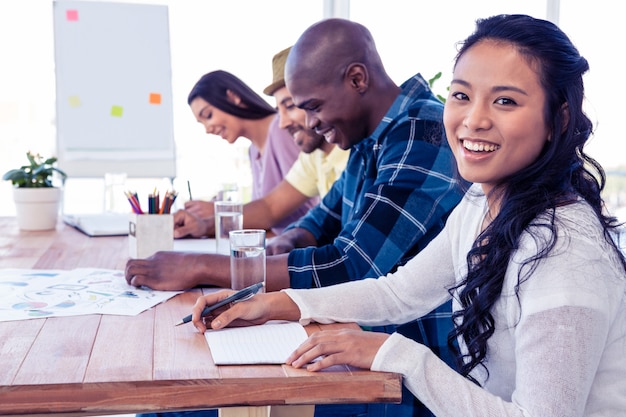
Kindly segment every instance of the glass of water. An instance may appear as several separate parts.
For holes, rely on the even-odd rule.
[[[215,200],[218,201],[242,201],[239,189],[238,184],[234,183],[226,183],[222,184],[222,188],[217,194]]]
[[[126,189],[127,173],[105,173],[104,178],[105,193],[104,198],[104,212],[119,213],[129,213],[129,206],[127,198],[125,194]]]
[[[265,241],[266,235],[265,230],[257,229],[245,229],[230,232],[230,260],[231,282],[231,288],[237,290],[242,289],[259,282],[265,282],[266,276],[266,260]]]
[[[234,201],[216,201],[214,204],[215,228],[216,248],[216,253],[226,255],[230,254],[229,237],[229,232],[242,229],[243,227],[243,207],[242,203]]]

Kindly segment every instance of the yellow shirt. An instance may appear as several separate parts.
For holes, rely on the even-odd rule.
[[[345,168],[350,152],[335,146],[327,156],[322,150],[318,149],[308,154],[300,152],[298,158],[286,175],[285,180],[300,192],[308,197],[312,197],[319,196],[321,199],[329,191],[333,184],[339,177]]]

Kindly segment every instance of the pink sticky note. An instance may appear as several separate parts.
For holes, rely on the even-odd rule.
[[[67,21],[78,21],[78,11],[74,9],[71,9],[66,11],[66,17]]]

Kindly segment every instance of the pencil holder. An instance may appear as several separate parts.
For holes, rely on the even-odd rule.
[[[134,214],[130,214],[129,227],[129,254],[131,258],[146,258],[159,251],[169,251],[173,250],[173,215],[169,214]]]

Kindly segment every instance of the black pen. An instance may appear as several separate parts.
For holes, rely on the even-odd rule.
[[[230,303],[251,297],[264,287],[264,282],[259,282],[243,289],[220,301],[210,306],[206,306],[203,310],[201,314],[202,318],[210,314],[212,311]],[[192,319],[192,315],[188,315],[179,322],[175,324],[177,326],[186,323],[190,322]]]

